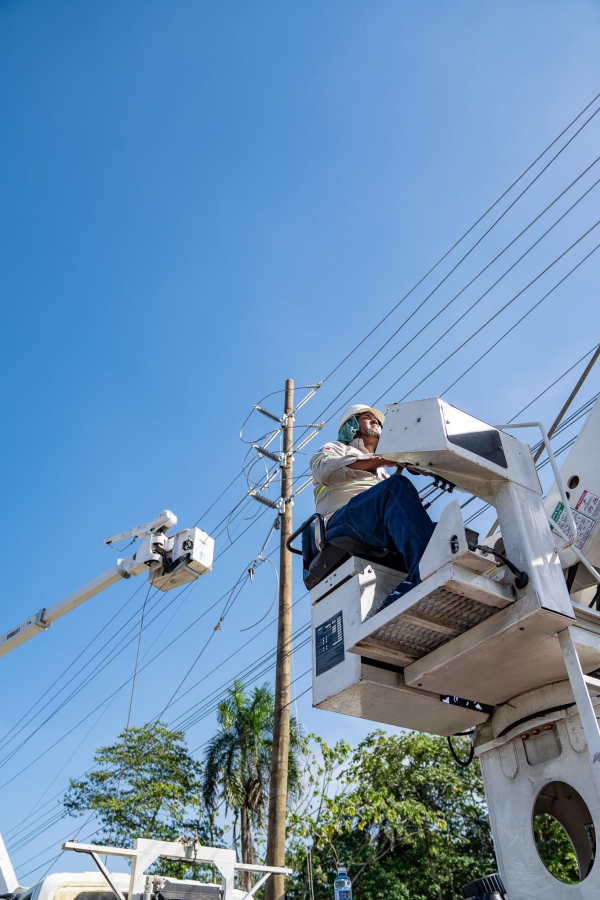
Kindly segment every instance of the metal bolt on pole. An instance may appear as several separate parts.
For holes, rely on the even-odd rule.
[[[283,867],[285,856],[288,768],[290,736],[290,683],[292,640],[292,556],[286,547],[286,542],[292,533],[292,506],[293,478],[292,450],[294,439],[294,381],[289,378],[286,382],[285,395],[283,437],[283,457],[281,469],[281,495],[282,503],[280,537],[280,575],[277,648],[272,755],[270,783],[266,865]],[[266,884],[265,900],[284,900],[284,875],[274,874]]]

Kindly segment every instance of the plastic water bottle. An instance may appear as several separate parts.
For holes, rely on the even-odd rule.
[[[352,900],[352,883],[346,872],[345,866],[338,866],[338,874],[334,882],[334,896],[335,900]]]

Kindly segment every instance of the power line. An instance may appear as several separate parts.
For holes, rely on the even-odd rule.
[[[553,382],[524,407],[514,416],[509,421],[510,424],[553,387],[576,367],[581,362],[588,356],[596,350],[600,345],[597,344],[589,351],[582,356]]]
[[[265,660],[267,660],[274,655],[274,650],[270,653],[264,654],[235,676],[237,678],[243,677],[247,674],[251,676],[253,667],[256,668],[257,664],[261,664]],[[247,644],[256,638],[277,620],[273,619],[259,632],[250,639],[244,646],[239,648],[225,660],[211,671],[211,674],[223,665],[230,662],[231,658],[247,646]],[[231,683],[229,679],[224,685],[207,695],[206,700],[214,700],[215,694],[222,696],[224,695],[223,688],[225,688]],[[179,718],[185,716],[204,701],[197,701],[190,709],[183,712]],[[294,639],[306,632],[306,629],[310,626],[302,626],[294,635]],[[53,796],[45,805],[47,805],[64,793],[64,789]],[[207,675],[201,679],[186,692],[186,694],[195,688],[199,684],[209,676]],[[295,605],[303,600],[307,595],[306,593],[297,598],[293,605]],[[50,823],[41,828],[40,834],[54,823],[52,820]],[[184,694],[175,702],[179,702],[185,694]],[[20,826],[16,826],[10,832],[14,831]],[[55,815],[54,812],[51,812],[51,817]],[[42,816],[37,818],[44,818]],[[178,718],[174,721],[177,722]]]
[[[600,394],[596,394],[587,401],[566,419],[561,424],[555,431],[554,436],[558,436],[573,424],[580,420],[590,409]],[[469,523],[491,508],[491,504],[486,503],[478,510],[473,513],[469,518],[465,520],[465,525]],[[554,456],[558,457],[573,445],[579,435],[576,435],[554,452]],[[536,465],[536,469],[539,471],[549,463],[549,458]],[[474,496],[461,505],[463,509],[471,500],[478,499]],[[534,452],[541,444],[536,444],[531,448]],[[512,422],[517,416],[510,420]]]
[[[125,685],[131,680],[132,676],[125,680],[122,684],[99,704],[73,727],[59,738],[49,747],[33,760],[0,786],[1,789],[10,783],[64,739],[92,715],[108,701],[122,690]],[[177,640],[190,630],[187,626],[183,631],[167,644],[161,648],[159,652],[155,654],[151,661],[144,666],[138,671],[142,671],[153,662],[173,644]],[[204,617],[211,610],[229,594],[231,596],[229,589],[196,619],[194,624]],[[171,603],[186,590],[191,589],[189,584],[176,594]],[[82,689],[81,687],[74,692],[73,696]],[[194,588],[198,583],[197,579],[193,584]],[[157,615],[153,621],[156,621]],[[109,663],[105,663],[104,667]]]
[[[217,701],[227,693],[229,687],[233,680],[245,680],[254,676],[258,677],[273,667],[276,653],[276,647],[273,648],[249,663],[246,667],[201,699],[192,704],[189,708],[184,711],[172,722],[185,731],[210,712]],[[291,654],[294,641],[303,636],[310,630],[310,622],[300,627],[294,632],[288,646]],[[308,641],[303,641],[301,646],[305,646]],[[301,649],[299,645],[296,649]],[[266,664],[266,669],[262,670]]]
[[[0,750],[10,742],[22,729],[16,730],[30,712],[32,712],[36,707],[69,671],[72,667],[89,649],[97,639],[120,614],[142,588],[144,584],[140,584],[139,586],[120,607],[117,611],[102,627],[84,648],[38,698],[12,727],[7,730],[7,734],[5,738],[0,740]],[[24,724],[29,724],[30,721]]]
[[[590,102],[554,140],[519,177],[495,202],[477,221],[459,240],[435,265],[411,291],[410,293],[444,260],[452,251],[479,223],[503,198],[524,176],[548,151],[594,103],[600,95],[599,94]],[[239,478],[242,473],[240,472],[221,493],[218,497],[205,512],[200,518],[208,513],[235,482]],[[330,372],[325,380],[329,379],[358,348],[363,342],[362,340],[342,361]],[[599,110],[596,110],[574,135],[569,140],[559,151],[561,154],[568,145],[581,131],[596,114]],[[369,334],[365,340],[382,324],[403,301],[406,297],[399,301],[396,305],[375,327]],[[557,154],[536,177],[537,179],[543,173],[559,154]],[[235,540],[237,540],[251,528],[254,523],[253,521],[241,534],[237,536]],[[503,215],[505,215],[508,210],[507,209]],[[243,501],[242,500],[238,506],[240,506]],[[259,514],[256,519],[260,518]],[[230,548],[228,547],[223,552]]]
[[[536,158],[463,234],[415,284],[370,331],[325,377],[321,383],[325,383],[392,314],[454,250],[500,202],[565,134],[600,97],[599,92]],[[600,110],[599,107],[563,147],[560,152],[563,151]],[[540,173],[540,176],[556,158],[556,155]]]
[[[494,349],[512,332],[560,286],[569,277],[589,258],[600,248],[600,242],[587,254],[562,278],[545,294],[499,338],[495,341],[493,345],[486,351],[473,363],[450,385],[446,388],[444,392],[448,391],[453,387],[481,361],[486,356]],[[495,314],[475,332],[455,351],[446,358],[434,371],[438,369],[468,343],[504,310],[515,298],[514,298]],[[420,381],[409,393],[411,393],[424,381]],[[600,221],[593,227],[596,228]]]
[[[596,228],[600,225],[599,219],[565,250],[531,280],[508,301],[491,316],[465,340],[408,391],[401,399],[401,402],[412,393],[461,350],[503,312],[509,307],[545,274]],[[597,245],[587,254],[538,301],[530,311],[534,309],[544,300],[595,252],[600,245]],[[450,331],[454,324],[435,342],[434,346],[442,340]],[[400,376],[387,390],[391,389],[404,376]],[[490,348],[481,358],[489,353],[492,348]],[[453,385],[445,389],[450,390]]]
[[[397,351],[356,391],[361,391],[389,365],[448,308],[521,237],[569,190],[600,160],[599,156],[547,206],[513,239],[445,304]],[[599,179],[592,185],[503,273],[469,308],[460,318],[463,318],[505,277],[597,186]],[[441,281],[423,300],[361,368],[328,405],[331,406],[349,386],[370,364],[428,301],[442,283]],[[396,380],[388,390],[395,386],[400,379]],[[434,344],[428,348],[427,353],[433,348]],[[373,402],[378,402],[382,395]]]
[[[206,674],[191,686],[175,700],[173,705],[180,702],[186,695],[190,693],[211,675],[224,665],[229,664],[232,658],[247,647],[249,643],[255,640],[278,620],[275,616],[258,632],[249,639],[240,647],[231,653],[220,663],[211,669],[210,673]],[[308,591],[296,599],[293,604],[294,608],[300,602],[308,596]],[[275,653],[275,647],[274,646],[270,652]],[[173,721],[178,722],[178,718]],[[259,657],[260,660],[265,657]]]
[[[322,384],[329,380],[356,351],[393,313],[416,289],[452,252],[526,175],[594,104],[600,97],[599,92],[568,124],[546,147],[534,160],[486,210],[476,221],[440,258],[428,271],[379,321],[368,333],[324,378]],[[556,159],[572,142],[590,122],[600,110],[600,108],[594,111],[536,176],[504,212],[500,218],[506,214],[532,185],[549,167]],[[334,398],[316,418],[320,418],[335,401]],[[350,381],[345,387],[349,387]]]
[[[492,290],[556,227],[600,182],[600,178],[590,187],[533,243],[527,249],[524,253],[501,274],[446,330],[443,334],[426,349],[424,353],[387,388],[386,392],[390,390],[427,355],[463,320],[467,317]],[[408,341],[362,386],[361,390],[376,377],[440,316],[476,279],[487,266],[453,297]],[[379,402],[384,394],[381,394],[374,402]],[[502,254],[498,254],[497,259]]]
[[[102,661],[98,661],[97,657],[87,660],[83,667],[72,677],[75,678],[93,662],[97,663],[94,670],[87,675],[83,682],[78,684],[53,712],[25,739],[4,758],[0,762],[0,768],[6,763],[52,718],[83,690],[96,677],[124,651],[135,638],[132,638],[124,644],[119,651],[115,652],[119,646],[135,629],[131,628],[121,639]],[[37,712],[18,730],[12,729],[4,743],[4,748],[29,724],[48,710],[44,709]],[[188,585],[175,595],[151,621],[151,625],[161,616],[184,591],[189,590],[192,585]],[[103,646],[98,652],[102,652],[137,615],[136,611]],[[71,667],[82,655],[84,651],[82,651],[53,683],[55,684],[68,672]],[[150,610],[151,611],[156,607],[163,597],[163,592],[155,590],[153,596],[157,598]],[[114,619],[118,612],[98,633],[86,647],[86,650]],[[234,539],[232,543],[236,541],[252,527],[254,521],[239,535]],[[137,594],[143,585],[142,583],[126,602],[121,609]],[[49,688],[30,709],[33,709],[48,692]],[[53,697],[57,697],[68,685],[64,685]],[[222,552],[215,557],[216,559],[230,548],[226,547]],[[195,581],[193,587],[198,586]],[[262,513],[258,517],[262,517]]]
[[[2,784],[0,785],[0,789],[4,788],[61,742],[70,734],[106,703],[119,693],[131,680],[132,676],[129,676],[122,684],[106,697],[89,712],[77,723],[55,741],[33,760],[26,765],[14,775]],[[142,666],[139,670],[141,672],[155,661],[160,655],[167,651],[173,643],[189,631],[189,627],[186,627],[183,631],[167,644],[162,647],[153,657],[149,662]],[[223,595],[203,612],[192,624],[195,624],[206,615],[222,600],[225,595]],[[180,593],[189,588],[188,584]]]

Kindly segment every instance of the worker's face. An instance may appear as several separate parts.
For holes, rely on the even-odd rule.
[[[358,418],[360,433],[369,436],[375,436],[379,437],[381,434],[381,426],[377,418],[372,413],[363,413]]]

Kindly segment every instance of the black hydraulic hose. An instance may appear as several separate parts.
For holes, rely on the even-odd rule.
[[[465,768],[469,766],[472,762],[474,757],[474,746],[472,743],[471,746],[469,756],[465,759],[461,759],[458,755],[452,743],[451,736],[447,736],[447,739],[451,754],[455,761],[458,765]]]
[[[477,545],[471,545],[471,549],[479,550],[485,554],[492,554],[502,561],[515,576],[515,586],[519,589],[525,588],[529,582],[529,575],[524,571],[518,569],[516,565],[509,560],[504,554],[485,545],[475,544]]]

